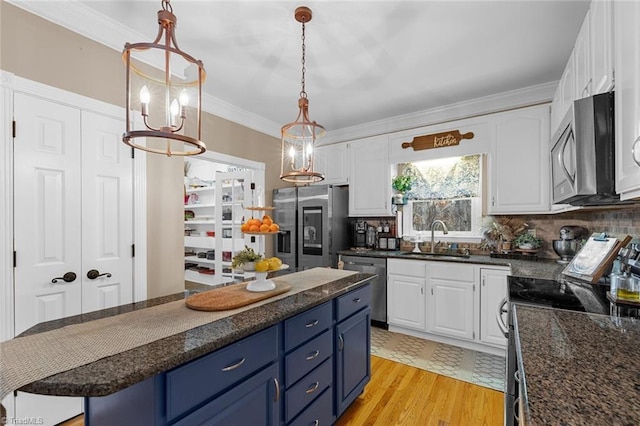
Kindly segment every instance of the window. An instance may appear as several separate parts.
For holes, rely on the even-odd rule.
[[[406,235],[430,234],[431,223],[437,219],[442,220],[447,226],[449,233],[446,237],[481,237],[480,226],[479,222],[482,214],[482,195],[481,191],[482,161],[482,154],[448,158],[410,163],[399,164],[399,173],[409,175],[414,178],[411,190],[407,192],[408,202],[404,207],[403,232]],[[443,236],[441,228],[437,226],[436,235]]]

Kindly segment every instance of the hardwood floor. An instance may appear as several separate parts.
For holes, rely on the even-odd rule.
[[[504,397],[503,393],[377,357],[372,356],[372,378],[362,395],[358,397],[337,422],[335,426],[390,426],[395,425],[420,426],[501,426],[503,422],[503,411]],[[82,415],[64,423],[60,426],[83,426]]]
[[[371,425],[388,426],[395,425],[418,426],[499,426],[503,424],[504,394],[500,392],[377,357],[372,356],[372,377],[364,392],[339,419],[335,426],[358,426]]]

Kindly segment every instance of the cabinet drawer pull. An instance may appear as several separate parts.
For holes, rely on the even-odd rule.
[[[320,352],[321,351],[317,350],[314,352],[309,354],[306,358],[306,360],[312,360],[318,357]]]
[[[222,368],[222,371],[227,372],[227,371],[231,371],[241,366],[245,362],[245,358],[242,358],[240,361],[235,364]]]
[[[340,351],[342,351],[344,348],[344,339],[341,333],[340,335],[339,333],[338,337],[339,341],[339,345],[338,346]]]
[[[514,372],[514,376],[515,382],[519,384],[520,383],[520,379],[519,370],[517,370]]]
[[[320,383],[318,382],[316,382],[310,386],[305,392],[307,393],[305,394],[310,394],[314,392],[318,389]]]
[[[319,420],[315,419],[317,420],[314,420],[313,426],[319,426]]]
[[[353,299],[353,303],[359,303],[361,300],[362,299],[358,297],[358,298]]]
[[[273,378],[274,383],[275,387],[275,395],[274,402],[276,402],[279,400],[280,394],[280,387],[277,378]]]
[[[310,322],[305,325],[306,328],[310,328],[318,324],[318,320],[315,320]]]

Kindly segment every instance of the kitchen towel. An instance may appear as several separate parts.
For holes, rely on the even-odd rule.
[[[272,281],[290,284],[292,288],[289,292],[253,304],[229,311],[205,312],[188,309],[184,300],[177,301],[101,319],[68,326],[58,329],[13,339],[0,344],[0,400],[13,391],[25,385],[68,370],[192,329],[277,300],[283,299],[313,288],[358,273],[353,271],[344,271],[326,268],[316,268],[275,278]]]

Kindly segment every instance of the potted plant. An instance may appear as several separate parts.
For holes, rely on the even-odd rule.
[[[489,221],[483,226],[483,233],[487,239],[494,241],[498,247],[498,250],[506,251],[511,250],[512,241],[519,235],[526,231],[528,227],[524,220],[514,217],[496,217],[487,220]]]
[[[541,240],[532,234],[527,232],[524,232],[516,237],[513,241],[513,244],[519,248],[525,250],[531,250],[539,248],[541,244]]]
[[[252,248],[251,248],[246,245],[244,249],[236,253],[232,260],[232,269],[242,269],[246,271],[251,271],[255,270],[255,262],[256,262],[262,259],[262,255],[255,252]]]
[[[392,188],[399,192],[393,196],[393,200],[394,204],[405,204],[405,192],[411,190],[413,181],[413,177],[406,175],[399,175],[394,177],[392,181]]]

